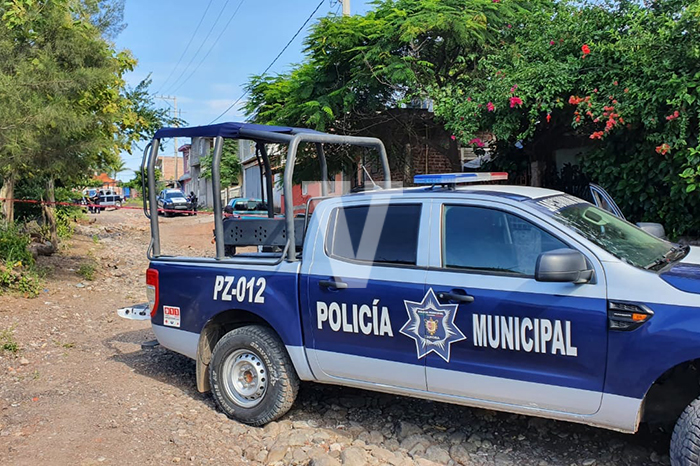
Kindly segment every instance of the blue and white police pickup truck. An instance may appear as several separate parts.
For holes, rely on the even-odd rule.
[[[293,405],[300,381],[315,381],[580,423],[630,433],[637,432],[641,421],[676,421],[671,448],[672,465],[700,465],[700,379],[696,364],[700,359],[700,250],[664,241],[611,214],[573,196],[542,188],[471,183],[505,178],[505,174],[466,173],[416,176],[414,189],[392,189],[384,145],[376,139],[339,136],[292,128],[229,123],[205,127],[161,129],[143,157],[149,174],[152,237],[147,275],[149,307],[145,313],[160,344],[196,360],[197,389],[212,392],[219,408],[233,419],[258,426],[283,416]],[[200,136],[215,138],[213,168],[215,194],[223,138],[253,139],[270,175],[266,144],[286,145],[285,194],[290,194],[297,149],[305,146],[304,156],[319,160],[323,180],[327,180],[324,146],[338,143],[377,151],[385,187],[337,197],[324,197],[310,201],[305,218],[277,218],[269,205],[269,217],[229,222],[216,215],[216,259],[161,256],[153,168],[161,138]],[[224,254],[224,246],[262,245],[280,252]],[[291,194],[285,197],[285,212],[293,212]],[[215,199],[215,210],[221,210],[221,199]],[[139,318],[132,308],[129,317]]]

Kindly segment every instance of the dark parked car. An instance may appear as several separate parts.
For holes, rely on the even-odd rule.
[[[157,199],[158,208],[160,214],[162,208],[162,213],[166,216],[171,216],[180,213],[184,213],[192,215],[194,210],[192,204],[188,199],[186,194],[180,190],[174,189],[167,189],[160,192]]]

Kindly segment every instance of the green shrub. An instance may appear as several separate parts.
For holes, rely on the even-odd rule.
[[[20,266],[18,262],[14,264],[10,263],[6,265],[0,265],[0,293],[4,290],[19,292],[28,297],[34,297],[38,295],[42,287],[42,282],[38,275],[32,268]]]
[[[0,224],[0,262],[11,264],[25,265],[30,266],[34,264],[34,260],[32,255],[28,248],[31,241],[30,237],[20,231],[16,224]]]

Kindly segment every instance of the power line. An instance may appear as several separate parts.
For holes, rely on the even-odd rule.
[[[230,1],[231,0],[226,0],[214,23],[209,30],[206,36],[188,63],[185,67],[182,72],[175,81],[168,89],[173,89],[184,75],[192,64],[195,59],[208,39],[221,18],[224,11]]]
[[[323,4],[327,0],[321,0],[314,10],[311,14],[301,26],[294,35],[287,43],[274,59],[267,67],[263,72],[261,76],[265,75],[282,55],[301,32],[306,26]],[[245,97],[249,92],[247,89],[240,97],[217,117],[208,124],[211,124],[215,122],[227,113]]]
[[[236,16],[238,12],[245,0],[241,0],[232,15],[227,22],[224,27],[219,34],[212,45],[204,56],[196,66],[192,68],[192,70],[185,80],[180,83],[172,92],[175,93],[190,79],[201,66],[213,50],[225,32],[232,21]]]
[[[209,0],[209,1],[196,27],[185,48],[178,60],[176,64],[171,71],[168,76],[155,94],[159,94],[161,89],[166,86],[167,83],[177,69],[193,41],[198,31],[201,26],[206,15],[209,10],[213,0]]]

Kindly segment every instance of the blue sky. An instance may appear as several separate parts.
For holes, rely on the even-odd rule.
[[[212,0],[200,27],[177,68],[175,68],[207,7],[209,0],[126,0],[124,21],[129,25],[115,40],[118,49],[129,49],[138,61],[136,69],[126,77],[129,84],[134,86],[151,73],[153,81],[151,91],[157,95],[176,96],[178,108],[189,125],[201,125],[209,123],[241,96],[243,87],[251,75],[262,73],[318,5],[320,0]],[[287,71],[293,64],[302,61],[302,47],[308,28],[315,23],[314,19],[294,41],[268,73],[272,74]],[[134,154],[122,154],[129,170],[121,173],[119,179],[130,180],[140,161],[139,149],[134,147]],[[335,0],[325,0],[313,18],[319,18],[329,13],[340,12],[341,5]],[[369,0],[351,0],[352,14],[365,13],[369,8]],[[239,104],[218,121],[234,121],[243,119]],[[164,148],[163,154],[173,154],[172,142]],[[173,104],[156,98],[159,106],[166,108]]]

